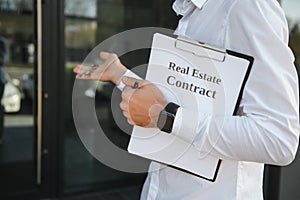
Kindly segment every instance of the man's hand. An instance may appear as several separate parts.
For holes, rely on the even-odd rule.
[[[90,66],[78,65],[72,70],[77,74],[76,78],[78,79],[91,80],[110,81],[117,85],[120,83],[121,79],[122,75],[123,76],[127,69],[120,61],[116,54],[109,53],[105,52],[101,52],[99,55],[100,57],[104,62],[102,65],[98,66]]]
[[[122,93],[122,100],[120,106],[123,111],[124,116],[127,118],[128,123],[144,127],[157,127],[157,123],[158,117],[160,113],[165,107],[168,103],[158,88],[153,84],[148,81],[143,80],[139,80],[132,78],[127,77],[123,77],[122,80],[126,86]]]

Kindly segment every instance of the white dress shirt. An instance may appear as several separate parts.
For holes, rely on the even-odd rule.
[[[293,160],[298,146],[299,126],[298,77],[293,63],[295,58],[288,46],[288,37],[289,33],[285,16],[277,0],[175,0],[173,8],[178,14],[183,16],[179,22],[177,30],[177,34],[221,48],[236,51],[250,55],[255,58],[254,64],[243,94],[239,109],[239,116],[215,116],[201,113],[199,119],[193,120],[196,111],[180,108],[177,113],[174,126],[174,130],[182,139],[191,143],[204,153],[209,153],[223,160],[215,183],[207,181],[169,167],[165,167],[158,170],[153,169],[160,168],[160,164],[153,162],[150,167],[148,176],[144,185],[141,199],[146,200],[256,200],[263,200],[262,188],[264,163],[279,165],[287,165]],[[221,123],[222,127],[217,126]]]

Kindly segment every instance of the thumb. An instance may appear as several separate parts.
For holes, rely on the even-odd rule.
[[[99,53],[99,57],[103,60],[107,60],[108,59],[110,54],[107,52],[102,51],[102,52]]]

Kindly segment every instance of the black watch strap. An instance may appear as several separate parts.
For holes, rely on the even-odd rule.
[[[162,131],[167,133],[171,133],[173,128],[174,119],[179,105],[178,105],[174,103],[170,103],[160,112],[159,117],[157,123],[157,127]]]
[[[177,110],[180,106],[174,103],[170,102],[171,103],[168,103],[164,110],[168,112],[168,113],[172,113],[172,114],[176,115]]]

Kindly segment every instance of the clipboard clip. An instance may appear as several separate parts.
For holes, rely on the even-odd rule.
[[[191,53],[200,57],[206,57],[220,62],[224,62],[226,58],[227,52],[226,54],[226,50],[220,49],[207,45],[203,43],[194,41],[186,38],[181,37],[177,37],[175,43],[175,47],[181,50]]]

